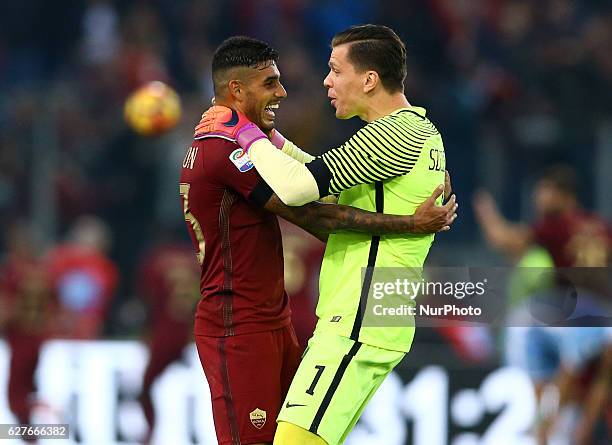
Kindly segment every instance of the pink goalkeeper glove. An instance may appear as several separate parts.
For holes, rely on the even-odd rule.
[[[286,140],[284,136],[277,130],[273,129],[269,138],[272,144],[277,148],[282,150]]]
[[[265,134],[253,123],[241,113],[224,106],[213,106],[204,112],[199,123],[196,127],[194,137],[198,138],[220,136],[234,140],[247,152],[253,143],[260,139],[267,138]]]

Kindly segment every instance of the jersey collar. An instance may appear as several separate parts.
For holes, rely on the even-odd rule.
[[[397,110],[390,114],[397,114],[403,111],[410,111],[414,112],[423,117],[427,116],[426,115],[426,109],[421,107],[412,106],[410,107],[404,107]]]

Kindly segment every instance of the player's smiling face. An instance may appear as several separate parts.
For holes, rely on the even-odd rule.
[[[245,98],[241,110],[248,118],[265,132],[274,129],[275,113],[279,106],[280,100],[286,97],[287,93],[280,81],[280,73],[276,64],[272,61],[261,66],[250,69],[251,74],[245,84]]]
[[[361,100],[364,94],[363,86],[364,84],[364,74],[357,71],[348,56],[349,44],[344,44],[333,47],[328,64],[330,70],[323,83],[328,90],[328,97],[332,105],[336,110],[335,116],[340,119],[348,119],[359,114]]]

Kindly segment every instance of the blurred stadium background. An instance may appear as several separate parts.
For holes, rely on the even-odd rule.
[[[177,189],[179,167],[199,116],[211,101],[210,58],[215,46],[230,35],[245,34],[267,40],[280,51],[279,67],[288,96],[279,110],[278,126],[291,140],[315,154],[342,143],[362,122],[335,120],[323,86],[332,34],[353,24],[372,22],[391,26],[405,41],[409,52],[406,94],[412,104],[424,106],[444,137],[448,167],[460,205],[459,218],[449,233],[438,236],[428,263],[447,266],[510,266],[515,263],[488,247],[470,203],[476,190],[486,188],[508,220],[530,222],[537,218],[532,193],[545,169],[561,162],[574,168],[578,178],[577,198],[584,208],[608,222],[612,216],[612,4],[605,0],[384,0],[238,0],[64,1],[24,0],[0,2],[0,217],[3,261],[0,311],[0,424],[24,420],[71,423],[76,443],[138,443],[146,432],[145,413],[157,412],[155,443],[215,443],[204,378],[189,342],[194,275]],[[420,330],[413,351],[385,384],[349,440],[350,444],[417,445],[536,444],[531,431],[539,412],[529,373],[504,364],[503,337],[497,329]],[[287,288],[293,297],[294,317],[301,338],[307,338],[312,325],[322,244],[284,224]],[[122,116],[124,100],[135,88],[150,80],[162,80],[177,88],[184,110],[178,128],[160,137],[143,138],[127,128]],[[152,385],[152,402],[139,403],[149,345],[156,345],[159,362],[144,378],[146,388]],[[602,414],[590,444],[610,443],[610,423]],[[19,300],[24,314],[19,323],[6,319]],[[595,266],[609,265],[609,238],[603,237],[604,257]],[[548,443],[575,444],[569,433]],[[34,388],[30,380],[43,341]],[[20,375],[8,386],[10,368]],[[21,351],[17,361],[9,362],[11,351]],[[153,386],[153,377],[172,361]],[[593,356],[605,354],[605,344]]]

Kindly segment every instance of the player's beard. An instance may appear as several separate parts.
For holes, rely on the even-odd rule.
[[[253,100],[249,101],[245,107],[243,112],[248,119],[256,125],[267,135],[273,130],[274,126],[274,122],[267,123],[264,117],[265,109],[269,102],[257,102]]]

